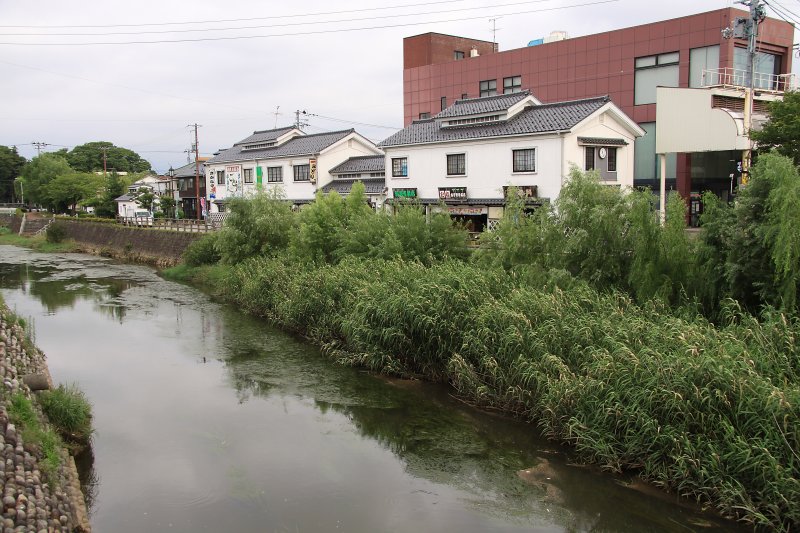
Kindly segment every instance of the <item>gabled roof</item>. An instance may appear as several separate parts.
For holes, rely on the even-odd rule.
[[[373,155],[371,156],[362,156],[352,157],[331,169],[329,174],[345,174],[368,173],[385,172],[385,157],[382,155]]]
[[[113,200],[116,202],[127,202],[132,201],[134,200],[133,196],[132,196],[128,194],[125,194]]]
[[[262,130],[253,132],[253,134],[235,144],[234,146],[254,143],[267,142],[271,142],[294,129],[294,127],[290,126],[289,127],[285,127],[268,130]]]
[[[388,147],[486,138],[530,134],[540,134],[570,130],[574,126],[611,101],[608,96],[538,105],[527,108],[505,121],[471,125],[460,127],[442,127],[439,121],[432,119],[416,121],[378,144],[382,148]]]
[[[351,179],[335,179],[323,187],[322,189],[324,193],[335,191],[342,196],[347,196],[350,192],[354,183],[360,180],[364,185],[366,194],[370,195],[378,195],[383,193],[385,188],[385,178],[377,178]]]
[[[174,178],[184,178],[195,177],[195,162],[191,162],[174,170]],[[200,163],[199,168],[199,176],[205,176],[205,170],[204,163]]]
[[[249,150],[243,151],[241,142],[230,148],[221,151],[205,163],[214,164],[245,161],[272,159],[301,156],[310,156],[315,155],[356,131],[352,129],[339,131],[326,133],[304,135],[292,138],[278,146],[268,147],[258,150]]]
[[[456,100],[454,104],[442,111],[433,118],[439,119],[484,114],[502,111],[506,111],[515,104],[530,96],[530,91],[522,91],[522,92],[477,98]]]

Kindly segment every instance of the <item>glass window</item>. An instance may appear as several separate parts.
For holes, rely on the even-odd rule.
[[[585,147],[585,170],[589,171],[595,169],[595,147]]]
[[[216,181],[217,185],[225,185],[225,174],[224,170],[220,170],[216,172],[217,177]]]
[[[644,136],[637,138],[634,142],[635,149],[634,154],[635,159],[634,174],[634,180],[657,180],[660,176],[660,171],[657,157],[655,152],[656,142],[656,126],[655,122],[639,124],[646,133]],[[677,154],[667,154],[667,179],[674,179],[676,175],[677,163]]]
[[[467,99],[468,97],[468,93],[462,93],[461,98],[462,99]]]
[[[480,97],[493,96],[497,94],[497,80],[486,80],[480,82]]]
[[[401,158],[392,158],[392,177],[408,177],[407,168],[407,160],[406,156]]]
[[[679,52],[674,52],[659,55],[636,58],[634,101],[635,105],[656,103],[656,88],[660,86],[667,87],[679,87]]]
[[[451,176],[454,175],[466,175],[466,161],[465,154],[447,154],[447,175]]]
[[[459,51],[457,50],[455,51],[454,52],[454,59],[456,60],[460,60],[465,58],[465,54],[463,51]]]
[[[440,100],[440,106],[442,111],[446,109],[447,107],[447,98],[444,96],[442,96]]]
[[[283,182],[282,171],[282,167],[267,167],[267,182],[278,183]]]
[[[617,148],[613,147],[607,147],[607,172],[616,172],[617,168]]]
[[[777,82],[775,75],[781,73],[781,64],[780,57],[766,52],[756,52],[754,63],[754,77],[753,84],[755,88],[768,89],[774,89]],[[734,50],[734,70],[735,84],[743,86],[747,86],[748,56],[748,51],[744,48],[736,47]]]
[[[310,181],[310,164],[305,164],[303,165],[296,165],[293,167],[294,171],[294,181],[297,182],[306,181]]]
[[[714,71],[719,68],[719,45],[690,49],[690,62],[689,87],[694,88],[719,84],[718,72],[707,72],[704,79],[704,70]]]
[[[247,169],[243,169],[243,175],[244,183],[248,184],[252,184],[253,182],[253,169],[251,168],[245,168]]]
[[[535,149],[521,149],[512,151],[513,165],[513,172],[535,172],[536,168],[535,153]]]
[[[430,112],[422,112],[421,114],[420,112],[419,118],[420,120],[429,119],[431,118],[431,116]]]
[[[508,77],[503,79],[504,94],[516,93],[521,92],[521,76],[514,76],[512,77]]]

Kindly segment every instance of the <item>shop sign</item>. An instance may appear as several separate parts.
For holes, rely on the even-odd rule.
[[[467,200],[467,187],[453,187],[441,188],[438,189],[439,193],[439,199],[444,200]]]
[[[240,165],[229,165],[231,166],[226,166],[226,173],[238,173],[242,170],[241,169]]]
[[[312,183],[316,181],[317,175],[317,161],[315,158],[311,158],[310,160],[309,158],[309,178]]]
[[[526,200],[533,200],[538,199],[538,185],[521,185],[519,186],[515,186],[517,190],[518,196]],[[504,199],[507,195],[509,186],[503,186],[503,193]]]
[[[393,191],[393,197],[400,199],[417,199],[417,188],[394,188]]]

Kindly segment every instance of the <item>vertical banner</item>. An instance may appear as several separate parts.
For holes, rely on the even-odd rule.
[[[263,170],[261,166],[256,167],[256,185],[261,186],[263,182]]]
[[[316,182],[317,172],[317,161],[315,158],[311,158],[310,160],[309,158],[309,178],[312,183]]]
[[[200,198],[200,204],[201,208],[202,216],[205,217],[207,216],[206,207],[206,198],[202,197],[204,198]]]

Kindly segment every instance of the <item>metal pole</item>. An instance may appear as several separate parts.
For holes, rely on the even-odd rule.
[[[201,221],[202,215],[200,205],[199,180],[199,155],[198,132],[198,124],[189,125],[194,127],[195,139],[195,182],[196,204],[196,219]]]
[[[750,12],[750,18],[747,25],[748,39],[748,66],[745,93],[744,121],[746,130],[745,132],[748,138],[748,148],[743,151],[742,164],[742,185],[746,185],[749,179],[749,175],[752,159],[752,142],[750,135],[752,127],[752,123],[754,92],[754,75],[758,29],[758,24],[763,13],[763,9],[761,5],[761,0],[751,0],[749,4]]]

